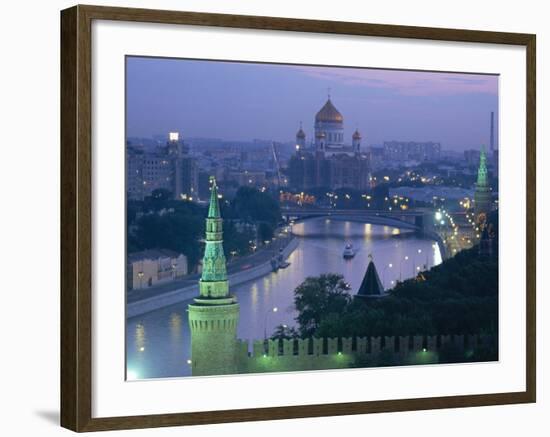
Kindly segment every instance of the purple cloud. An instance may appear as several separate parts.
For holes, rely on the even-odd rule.
[[[344,85],[369,87],[390,90],[400,95],[411,96],[444,96],[474,93],[498,95],[498,75],[486,75],[471,73],[448,73],[416,71],[351,68],[298,66],[293,67],[308,76],[323,80],[337,81]]]

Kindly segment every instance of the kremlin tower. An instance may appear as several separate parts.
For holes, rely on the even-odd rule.
[[[223,237],[222,220],[219,206],[217,185],[215,179],[211,178],[211,193],[208,214],[206,221],[206,242],[202,268],[202,274],[199,283],[200,295],[195,298],[193,303],[188,305],[189,322],[191,334],[191,355],[192,375],[232,374],[237,373],[237,341],[236,334],[239,317],[239,305],[235,297],[229,293],[225,256],[223,246]]]
[[[487,161],[485,149],[483,145],[480,154],[480,160],[474,196],[474,211],[476,223],[483,224],[486,220],[487,215],[491,210],[491,193],[488,178],[488,174],[486,162]]]

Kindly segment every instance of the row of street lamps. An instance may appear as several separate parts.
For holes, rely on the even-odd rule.
[[[265,314],[264,321],[264,341],[268,340],[267,339],[267,326],[268,318],[270,314],[278,312],[278,307],[275,306],[267,310]],[[421,267],[416,265],[416,256],[422,254],[422,249],[418,249],[413,258],[412,272],[414,277],[417,273],[421,271]],[[410,257],[407,255],[401,259],[400,258],[399,264],[400,268],[399,273],[399,281],[403,280],[402,279],[402,271],[403,263],[409,260]],[[383,267],[383,283],[384,289],[386,288],[386,284],[385,277],[387,268],[393,268],[393,263],[389,263]],[[426,255],[426,259],[425,270],[428,266],[428,255]],[[395,284],[395,280],[391,280],[391,285]],[[435,244],[431,247],[435,248]]]
[[[417,256],[422,254],[422,249],[418,249],[413,257],[412,272],[413,278],[418,272],[422,271],[420,265],[417,265],[416,258]],[[399,281],[403,281],[402,280],[403,263],[409,260],[410,257],[407,255],[399,260]],[[393,268],[393,263],[389,263],[383,267],[383,278],[382,280],[383,284],[385,290],[386,288],[386,270]],[[428,258],[428,254],[426,254],[426,258],[425,269],[427,269],[429,263]],[[390,285],[394,285],[395,281],[391,279]],[[435,247],[435,245],[431,247]]]

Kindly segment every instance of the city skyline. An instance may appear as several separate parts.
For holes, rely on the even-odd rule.
[[[329,67],[132,57],[127,57],[127,137],[151,137],[171,131],[180,131],[183,138],[195,137],[216,138],[232,141],[272,140],[282,142],[293,141],[301,122],[309,143],[313,138],[313,116],[329,95],[346,120],[346,143],[351,144],[351,134],[357,128],[362,132],[364,146],[393,140],[404,141],[437,141],[447,150],[461,151],[489,144],[490,130],[490,113],[495,112],[496,144],[498,148],[498,75],[459,73],[444,73],[374,69]]]
[[[490,147],[498,100],[498,76],[284,65],[130,58],[127,71],[126,216],[127,279],[126,284],[127,379],[134,379],[493,361],[498,360],[498,151]]]

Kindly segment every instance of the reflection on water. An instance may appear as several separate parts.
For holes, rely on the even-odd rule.
[[[323,273],[332,272],[343,274],[354,294],[359,287],[369,261],[368,255],[372,255],[385,288],[391,288],[396,280],[410,278],[420,269],[429,268],[442,262],[438,247],[433,241],[420,238],[413,233],[390,227],[330,219],[314,219],[294,225],[292,231],[299,239],[298,246],[289,258],[290,267],[235,287],[229,287],[237,297],[240,305],[239,337],[245,339],[263,338],[265,328],[269,335],[277,325],[284,324],[295,327],[295,313],[293,303],[293,291],[307,276],[317,276]],[[144,378],[186,376],[190,374],[189,364],[190,342],[187,318],[187,301],[127,320],[127,369],[129,378]],[[357,253],[352,260],[343,260],[342,253],[345,243],[352,243]],[[278,310],[273,312],[275,306]]]
[[[136,325],[135,332],[135,340],[136,350],[140,351],[140,352],[144,351],[145,347],[145,328],[143,324],[139,323]]]
[[[181,338],[181,332],[182,318],[180,314],[176,312],[173,312],[170,316],[170,330],[172,342],[175,343],[179,342]]]

